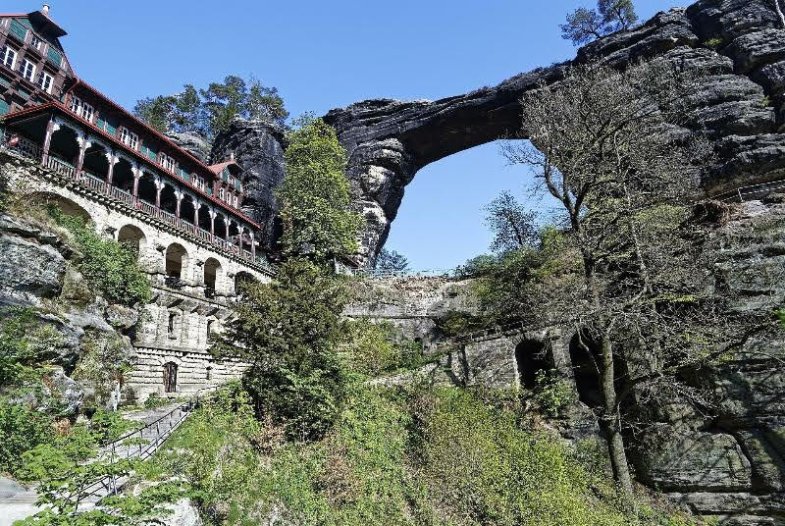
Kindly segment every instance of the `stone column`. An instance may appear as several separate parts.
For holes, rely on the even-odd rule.
[[[155,177],[156,195],[156,200],[155,204],[156,208],[160,209],[161,205],[161,194],[164,187],[164,184],[160,177]]]
[[[48,120],[44,143],[42,149],[42,162],[45,163],[48,159],[53,134],[60,129],[61,125],[54,120],[54,118],[50,118],[49,122]]]
[[[250,234],[251,242],[251,250],[252,256],[255,261],[256,257],[256,239],[255,234],[252,230]]]
[[[88,140],[86,135],[83,135],[76,138],[80,148],[77,161],[75,165],[75,174],[77,175],[82,172],[86,150],[93,144]]]
[[[175,190],[175,196],[177,201],[176,204],[176,210],[175,215],[177,219],[180,219],[181,208],[181,204],[184,197],[184,193],[181,191],[177,190],[176,192]]]
[[[217,217],[217,213],[211,208],[209,208],[208,211],[210,218],[211,221],[210,226],[210,232],[211,236],[215,236],[215,218]]]
[[[142,176],[142,171],[137,165],[132,168],[133,177],[134,175],[133,191],[132,191],[135,203],[138,200],[139,183]]]
[[[224,240],[228,242],[229,241],[229,237],[230,227],[229,220],[224,214],[223,218],[224,216],[225,233]]]
[[[200,213],[201,204],[198,200],[194,200],[194,225],[196,229],[199,229],[199,211]]]
[[[109,152],[105,154],[109,165],[109,169],[108,169],[106,185],[108,190],[112,186],[113,182],[114,170],[115,165],[119,162],[119,157],[112,152]]]
[[[244,229],[238,227],[238,247],[240,251],[241,254],[243,250],[243,239]]]

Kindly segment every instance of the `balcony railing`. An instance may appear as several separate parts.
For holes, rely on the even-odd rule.
[[[97,193],[108,195],[151,216],[163,221],[176,229],[213,245],[220,250],[250,263],[256,265],[269,272],[273,271],[272,267],[265,259],[222,239],[199,227],[178,218],[173,214],[135,197],[126,191],[110,185],[103,179],[84,170],[77,175],[75,167],[69,163],[51,154],[42,162],[43,152],[41,148],[34,142],[24,137],[16,136],[10,141],[6,142],[6,146],[27,157],[39,161],[47,168],[57,174],[74,181],[84,187]]]

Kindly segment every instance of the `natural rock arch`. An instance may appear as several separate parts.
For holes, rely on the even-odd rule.
[[[778,47],[781,32],[779,19],[772,4],[764,0],[703,0],[686,9],[675,9],[658,15],[635,30],[606,37],[580,49],[575,59],[515,76],[495,86],[435,101],[369,100],[329,112],[324,119],[334,127],[349,156],[347,172],[356,205],[366,219],[359,264],[372,260],[384,244],[403,197],[405,188],[421,168],[442,158],[475,146],[511,136],[526,138],[526,131],[520,129],[521,114],[519,101],[523,95],[544,85],[558,83],[573,64],[599,63],[620,69],[641,59],[662,59],[678,67],[690,66],[706,73],[706,80],[694,99],[691,127],[707,130],[719,155],[716,165],[706,171],[703,183],[709,193],[721,193],[744,185],[785,178],[785,135],[777,134],[782,118],[775,109],[782,105],[785,83],[778,72],[783,69],[782,53],[764,53],[760,46]],[[715,49],[706,43],[718,40],[727,44]],[[772,108],[763,106],[760,100],[770,100]]]

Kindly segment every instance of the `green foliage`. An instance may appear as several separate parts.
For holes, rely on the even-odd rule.
[[[229,75],[221,82],[210,83],[206,89],[198,89],[192,85],[185,85],[181,93],[174,95],[163,95],[139,100],[134,109],[135,115],[161,132],[188,132],[197,133],[211,139],[227,128],[232,121],[237,118],[252,119],[282,125],[288,116],[284,103],[276,88],[264,86],[258,79],[251,78],[249,82],[239,76]]]
[[[144,409],[154,409],[162,407],[171,402],[166,398],[161,397],[156,393],[151,393],[147,398],[144,403]]]
[[[280,265],[275,282],[248,286],[243,301],[235,306],[235,318],[229,325],[224,341],[217,346],[217,353],[240,357],[251,364],[244,377],[244,382],[253,397],[258,414],[268,416],[277,423],[285,426],[289,437],[305,439],[319,437],[327,431],[338,413],[343,392],[343,373],[335,349],[343,334],[343,326],[340,317],[345,301],[344,292],[334,277],[309,261],[294,259]]]
[[[124,376],[131,368],[128,349],[122,340],[117,336],[111,336],[93,331],[87,331],[85,336],[82,340],[83,353],[72,375],[73,379],[77,381],[88,381],[94,388],[94,393],[91,400],[85,400],[86,404],[91,401],[96,406],[105,405],[117,385],[122,382]]]
[[[577,45],[584,44],[593,40],[614,32],[631,29],[638,21],[633,0],[598,0],[597,9],[578,8],[567,16],[566,23],[560,26],[563,38],[571,41]]]
[[[52,416],[46,414],[21,404],[14,404],[0,399],[0,473],[14,473],[21,467],[21,454],[34,448],[40,444],[50,442],[54,436]]]
[[[350,369],[364,375],[372,377],[401,370],[409,370],[418,368],[425,363],[422,344],[402,337],[390,322],[373,322],[363,319],[349,323],[348,328],[347,344],[344,349]]]
[[[243,395],[226,395],[196,411],[146,469],[157,478],[181,476],[192,482],[191,492],[203,512],[215,525],[248,526],[273,522],[319,526],[501,526],[688,525],[692,522],[664,515],[645,505],[640,515],[624,512],[613,498],[613,488],[604,475],[587,471],[554,436],[523,431],[516,423],[515,396],[486,396],[468,391],[415,386],[401,390],[376,389],[359,384],[347,392],[347,401],[332,431],[321,442],[289,443],[274,440],[277,427],[258,422]]]
[[[562,417],[567,409],[574,406],[578,402],[575,390],[573,384],[568,380],[562,377],[555,371],[538,370],[536,374],[535,382],[534,399],[540,411],[547,416],[554,418]]]
[[[95,412],[90,420],[89,427],[91,433],[99,445],[105,445],[114,441],[133,429],[140,427],[140,423],[123,418],[121,414],[117,412],[104,410],[99,410]]]
[[[284,229],[282,243],[285,252],[289,255],[304,255],[316,261],[323,262],[335,257],[348,256],[357,250],[357,237],[362,220],[352,209],[349,183],[345,175],[347,156],[337,137],[335,130],[319,119],[306,119],[298,129],[290,133],[288,147],[285,153],[285,180],[276,192],[281,204],[281,217]]]
[[[39,379],[43,375],[42,365],[55,356],[56,347],[60,343],[61,337],[51,326],[41,324],[35,310],[30,308],[5,308],[0,310],[0,391],[31,381]]]
[[[137,495],[125,495],[111,496],[103,500],[101,508],[86,511],[79,506],[94,488],[95,483],[108,477],[127,477],[138,467],[139,462],[125,459],[112,462],[96,459],[99,445],[120,436],[131,425],[118,415],[102,412],[96,414],[88,425],[80,425],[73,428],[66,434],[46,440],[21,455],[22,464],[16,474],[23,481],[37,481],[38,504],[43,510],[28,518],[15,522],[15,526],[64,526],[123,525],[150,524],[152,518],[165,516],[166,512],[160,505],[174,500],[182,495],[182,484],[175,482],[164,483],[145,490]]]
[[[136,253],[123,244],[101,237],[80,217],[66,215],[57,208],[52,208],[48,211],[56,223],[71,232],[81,255],[78,268],[85,278],[99,290],[107,300],[130,306],[139,303],[148,303],[152,295],[148,278],[139,265]]]

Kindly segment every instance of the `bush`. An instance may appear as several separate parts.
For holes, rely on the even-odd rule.
[[[21,458],[23,453],[34,448],[38,445],[51,442],[54,438],[53,420],[50,416],[32,409],[24,405],[14,404],[0,400],[0,473],[8,473],[13,474],[17,472],[21,465]]]
[[[71,232],[81,256],[77,266],[85,278],[109,301],[129,306],[139,303],[148,303],[152,296],[149,280],[138,264],[138,257],[134,250],[113,240],[103,238],[88,225],[83,218],[67,215],[56,208],[50,208],[49,213],[56,223]]]
[[[390,322],[372,322],[368,320],[358,320],[348,323],[348,343],[345,348],[349,368],[361,374],[369,376],[376,376],[401,370],[410,370],[421,366],[426,362],[423,352],[422,344],[402,337]]]
[[[60,341],[60,335],[52,328],[41,324],[34,309],[26,308],[9,308],[0,310],[0,390],[5,390],[29,381],[39,379],[43,373],[42,367],[46,361],[55,356],[55,349]]]

